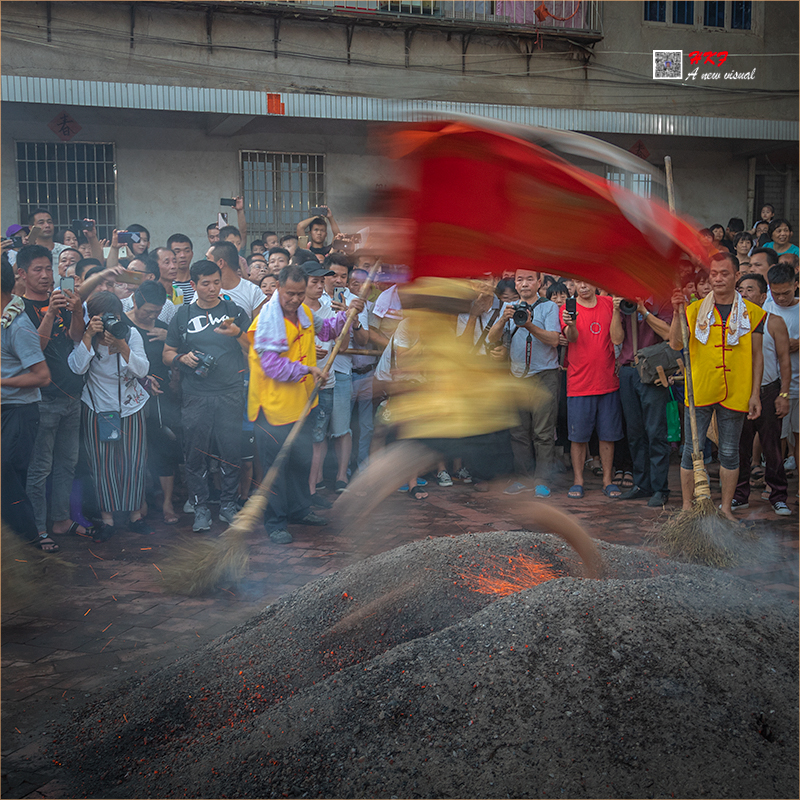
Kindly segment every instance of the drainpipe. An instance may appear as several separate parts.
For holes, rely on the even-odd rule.
[[[755,218],[754,214],[755,190],[755,182],[756,160],[755,156],[748,159],[748,173],[747,196],[747,206],[746,229],[749,230],[749,226]]]
[[[788,166],[784,181],[784,217],[791,220],[792,216],[792,201],[795,188],[794,172],[792,167]]]

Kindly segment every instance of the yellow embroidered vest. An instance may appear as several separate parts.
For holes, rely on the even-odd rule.
[[[714,318],[707,343],[702,345],[693,335],[702,300],[698,300],[686,307],[686,316],[690,334],[689,349],[695,402],[695,406],[707,406],[719,403],[727,409],[747,412],[752,389],[752,332],[765,316],[765,312],[758,306],[744,299],[745,308],[750,320],[751,331],[740,337],[738,343],[732,347],[727,342],[728,325],[723,323],[718,310],[714,306]]]
[[[250,342],[249,358],[250,376],[248,394],[248,418],[252,421],[256,421],[260,408],[271,425],[282,425],[295,422],[300,416],[314,388],[313,376],[307,375],[298,382],[277,381],[265,375],[260,362],[260,357],[254,348],[254,339],[258,316],[247,331]],[[285,318],[288,351],[279,354],[293,361],[302,363],[308,366],[316,366],[315,336],[313,323],[307,328],[299,328]],[[313,319],[313,314],[307,306],[302,305],[309,319]],[[316,399],[311,407],[318,405]]]

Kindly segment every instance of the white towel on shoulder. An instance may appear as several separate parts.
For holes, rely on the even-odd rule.
[[[744,335],[752,329],[748,312],[742,296],[737,292],[727,322],[727,344],[731,346],[738,344],[740,336]],[[710,327],[714,324],[715,298],[713,290],[702,301],[699,309],[694,332],[697,339],[700,343],[705,345],[708,341],[710,333]]]
[[[270,299],[262,308],[258,318],[254,339],[254,349],[259,353],[270,351],[281,353],[288,351],[289,347],[286,332],[283,310],[280,304],[279,295],[277,289]],[[302,305],[298,309],[298,321],[301,328],[308,328],[313,323]]]

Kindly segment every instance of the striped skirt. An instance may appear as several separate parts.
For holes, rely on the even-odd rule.
[[[121,439],[112,442],[102,441],[98,438],[97,421],[98,415],[86,405],[82,404],[83,423],[89,460],[96,487],[99,505],[102,512],[131,511],[139,509],[144,501],[147,456],[146,423],[143,410],[121,419]]]

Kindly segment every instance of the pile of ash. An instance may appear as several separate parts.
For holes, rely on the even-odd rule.
[[[798,608],[722,571],[658,559],[639,549],[598,543],[607,573],[603,580],[582,579],[579,559],[554,535],[500,532],[431,539],[409,544],[308,584],[222,637],[165,668],[128,683],[86,708],[56,742],[53,756],[64,766],[73,797],[654,797],[798,797]],[[475,591],[479,584],[470,574],[491,575],[522,554],[563,576],[504,597]]]

